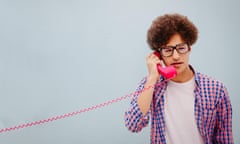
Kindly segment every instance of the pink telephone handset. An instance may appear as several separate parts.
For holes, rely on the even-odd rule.
[[[167,79],[171,79],[175,77],[177,74],[177,72],[175,68],[173,67],[175,66],[171,66],[163,67],[159,64],[157,64],[157,68],[159,73],[164,77]],[[156,52],[153,53],[160,58],[160,53],[156,51]]]

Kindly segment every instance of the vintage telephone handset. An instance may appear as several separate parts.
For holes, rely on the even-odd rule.
[[[177,74],[177,73],[176,69],[172,66],[163,67],[159,64],[157,64],[157,67],[158,71],[161,75],[167,79],[169,79],[174,78]],[[161,56],[159,52],[155,51],[154,54],[158,57],[160,58]]]

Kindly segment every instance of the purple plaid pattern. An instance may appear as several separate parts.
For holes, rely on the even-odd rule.
[[[231,104],[226,87],[219,81],[211,78],[207,76],[200,73],[195,73],[195,78],[196,86],[194,91],[195,97],[195,104],[194,108],[195,112],[195,117],[200,134],[202,135],[206,144],[233,144],[232,123],[232,109]],[[164,107],[164,94],[167,87],[167,82],[161,77],[155,86],[154,91],[153,98],[150,110],[145,116],[141,113],[140,109],[137,103],[138,94],[134,95],[129,108],[125,113],[124,117],[126,126],[130,131],[135,132],[139,132],[148,125],[151,116],[151,144],[166,144],[165,135]],[[144,87],[146,81],[145,77],[141,82],[137,90],[141,91]]]

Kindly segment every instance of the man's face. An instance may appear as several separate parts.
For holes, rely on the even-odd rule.
[[[190,47],[187,46],[188,49],[189,47],[189,51],[188,51],[185,53],[184,54],[178,53],[176,49],[174,51],[173,49],[173,54],[170,56],[166,57],[162,56],[162,58],[166,66],[172,65],[173,66],[176,68],[178,74],[180,74],[186,72],[188,69],[189,71],[189,55],[191,50]],[[185,43],[185,40],[184,42],[179,34],[174,34],[170,39],[168,43],[167,42],[166,47],[170,46],[175,47],[177,45]]]

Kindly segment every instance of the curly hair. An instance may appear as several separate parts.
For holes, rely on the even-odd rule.
[[[171,37],[172,36],[177,33],[180,34],[181,38],[190,45],[193,45],[196,41],[198,37],[198,30],[194,24],[185,16],[175,13],[173,14],[166,14],[162,16],[157,17],[152,23],[147,33],[147,41],[149,45],[152,50],[156,50],[160,47],[166,45],[169,40]]]

